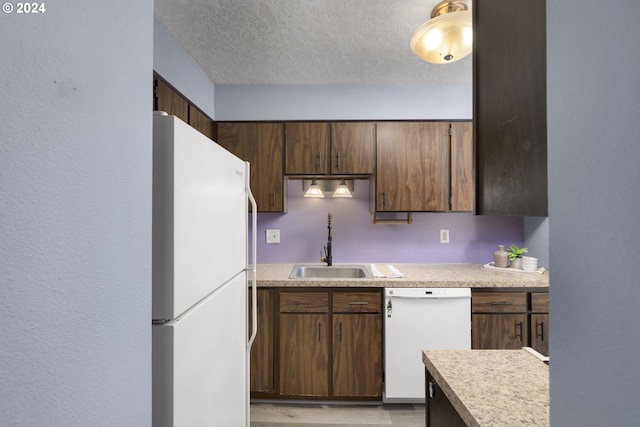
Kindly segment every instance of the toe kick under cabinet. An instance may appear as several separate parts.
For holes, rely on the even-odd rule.
[[[268,292],[274,303],[270,307],[272,311],[270,320],[263,318],[263,322],[274,326],[273,330],[258,327],[258,338],[262,332],[270,334],[273,345],[269,346],[266,340],[257,340],[259,347],[254,346],[252,350],[252,370],[264,370],[274,373],[265,375],[252,371],[251,378],[273,377],[272,387],[259,387],[252,382],[251,392],[252,398],[277,399],[362,400],[382,400],[382,289],[324,288],[276,288],[258,290]],[[253,363],[254,359],[258,361],[269,361],[261,366]],[[273,356],[266,356],[264,352],[271,352]]]

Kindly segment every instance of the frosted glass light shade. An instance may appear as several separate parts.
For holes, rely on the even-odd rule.
[[[308,198],[325,198],[324,194],[322,190],[315,180],[313,180],[311,184],[304,194],[303,197]]]
[[[473,34],[472,29],[472,13],[469,9],[464,11],[450,12],[433,18],[421,25],[414,33],[411,39],[410,44],[412,51],[419,57],[428,62],[439,64],[451,63],[459,60],[470,54],[472,51]]]
[[[340,185],[337,186],[332,196],[332,197],[337,198],[352,198],[353,196],[350,190],[346,184],[345,180],[342,180]]]

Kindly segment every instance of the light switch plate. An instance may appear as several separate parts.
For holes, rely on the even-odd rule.
[[[280,243],[280,230],[278,229],[267,229],[266,232],[266,243],[269,244],[276,244]]]
[[[449,230],[447,229],[441,229],[440,232],[440,243],[449,243]]]

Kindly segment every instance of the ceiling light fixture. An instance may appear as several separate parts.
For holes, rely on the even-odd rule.
[[[473,36],[472,27],[472,16],[469,2],[465,0],[443,0],[432,9],[431,19],[420,26],[411,37],[410,45],[412,50],[417,56],[426,61],[437,64],[451,63],[460,60],[471,53]]]
[[[315,179],[313,179],[310,186],[307,189],[304,194],[305,199],[306,198],[323,198],[325,197],[323,192],[319,185],[317,183]]]

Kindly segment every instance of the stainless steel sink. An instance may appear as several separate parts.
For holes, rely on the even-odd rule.
[[[372,274],[369,271],[364,265],[336,265],[332,266],[318,265],[311,265],[299,264],[294,266],[293,270],[289,276],[290,279],[343,279],[366,278],[373,278]]]

